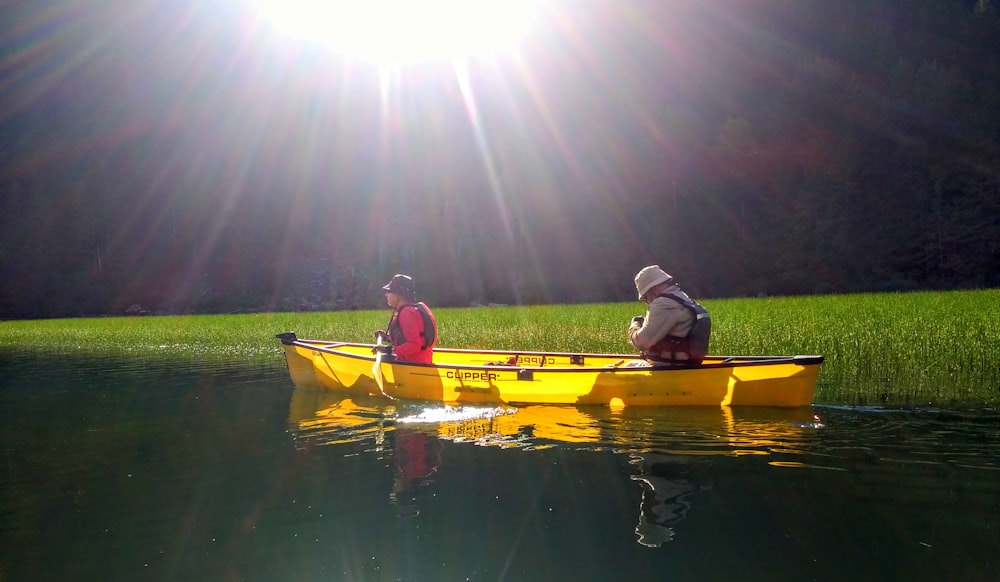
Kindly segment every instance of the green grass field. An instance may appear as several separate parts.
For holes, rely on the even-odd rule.
[[[771,355],[822,354],[825,358],[815,400],[819,403],[959,407],[1000,405],[1000,290],[703,300],[713,317],[712,353],[728,355]],[[234,363],[246,362],[284,364],[274,333],[295,330],[300,337],[371,342],[373,330],[386,327],[389,310],[316,313],[278,313],[212,316],[124,317],[0,322],[0,346],[6,349]],[[615,304],[435,309],[442,347],[631,353],[624,331],[632,316],[643,313],[645,305],[637,303]]]

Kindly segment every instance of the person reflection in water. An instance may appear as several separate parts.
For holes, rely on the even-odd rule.
[[[394,438],[393,452],[395,468],[392,491],[390,495],[390,501],[411,508],[414,516],[420,513],[415,506],[415,492],[417,488],[431,482],[430,478],[437,470],[440,465],[442,444],[436,436],[407,428],[397,427],[393,434]]]
[[[664,543],[672,541],[675,535],[674,526],[684,520],[691,505],[691,498],[696,491],[711,489],[710,480],[698,472],[689,458],[681,456],[652,453],[648,454],[633,455],[630,462],[638,471],[629,478],[642,486],[642,494],[639,509],[639,520],[635,530],[639,544],[649,547],[659,547]]]

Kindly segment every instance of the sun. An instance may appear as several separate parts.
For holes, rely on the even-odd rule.
[[[516,51],[519,42],[530,30],[535,20],[540,0],[252,0],[260,16],[284,34],[326,46],[343,55],[384,64],[431,60],[454,60]]]

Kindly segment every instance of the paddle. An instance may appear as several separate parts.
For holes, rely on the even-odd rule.
[[[373,376],[377,385],[382,395],[393,400],[394,398],[386,393],[384,389],[384,378],[381,369],[382,360],[385,352],[382,348],[385,344],[383,344],[383,338],[380,334],[377,338],[375,347],[376,349],[376,355],[372,370]]]

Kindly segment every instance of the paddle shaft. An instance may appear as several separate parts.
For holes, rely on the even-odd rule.
[[[383,396],[385,395],[384,386],[384,379],[381,370],[381,366],[383,354],[381,350],[377,349],[374,363],[372,369],[373,376],[378,387]],[[380,346],[376,343],[376,347]]]
[[[381,335],[376,342],[376,355],[372,370],[373,376],[381,394],[385,397],[395,400],[396,399],[386,393],[384,389],[384,379],[381,368],[384,352],[380,347],[384,345]]]

